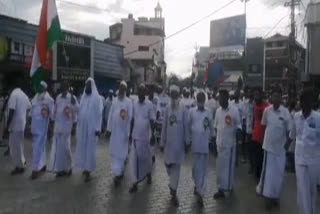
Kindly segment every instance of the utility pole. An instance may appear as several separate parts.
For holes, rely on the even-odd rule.
[[[290,17],[291,21],[291,32],[289,36],[289,62],[288,83],[288,97],[289,103],[291,102],[295,102],[297,97],[297,86],[296,88],[297,73],[296,60],[297,62],[296,45],[296,32],[295,11],[295,7],[299,5],[301,0],[289,0],[291,1],[285,3],[284,7],[290,7],[291,13]]]

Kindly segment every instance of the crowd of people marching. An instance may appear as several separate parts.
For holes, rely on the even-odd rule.
[[[157,92],[151,91],[143,84],[139,85],[137,95],[130,95],[126,82],[122,81],[116,94],[111,89],[107,98],[100,96],[93,79],[90,78],[86,81],[82,96],[78,99],[70,90],[68,83],[63,82],[60,89],[61,93],[54,100],[47,91],[48,85],[42,80],[41,89],[30,101],[17,82],[7,99],[3,99],[0,117],[0,140],[9,139],[8,152],[11,157],[14,168],[10,174],[15,175],[23,173],[26,165],[24,154],[24,135],[27,118],[31,116],[31,127],[33,155],[31,165],[32,173],[30,179],[36,179],[46,171],[54,172],[57,177],[71,176],[73,169],[82,171],[85,182],[89,182],[96,167],[96,145],[101,134],[105,133],[109,141],[111,172],[116,187],[120,185],[123,178],[127,161],[131,182],[130,193],[137,192],[139,182],[146,180],[151,184],[157,146],[164,154],[164,162],[169,178],[169,188],[173,205],[179,206],[177,192],[179,184],[181,167],[189,150],[192,155],[192,175],[194,182],[194,193],[197,197],[199,205],[203,207],[203,198],[206,192],[206,181],[210,150],[216,158],[217,191],[213,198],[217,200],[223,199],[233,192],[235,166],[240,162],[248,162],[248,173],[256,176],[258,183],[255,191],[266,199],[266,209],[272,209],[279,206],[279,198],[284,180],[287,151],[295,151],[295,167],[297,182],[297,203],[301,214],[312,214],[316,212],[317,187],[320,183],[320,115],[317,111],[317,100],[312,89],[303,89],[296,104],[283,104],[282,91],[278,88],[273,89],[270,97],[266,97],[260,88],[238,90],[232,94],[225,90],[206,91],[202,90],[190,91],[185,87],[180,94],[180,88],[172,84],[167,92],[158,87]],[[49,130],[53,130],[50,157],[46,158],[46,144],[51,135]],[[74,159],[71,150],[71,140],[74,127],[76,143]]]

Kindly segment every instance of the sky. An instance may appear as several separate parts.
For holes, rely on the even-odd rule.
[[[165,19],[165,32],[167,36],[174,33],[220,8],[232,0],[56,0],[61,24],[64,29],[91,35],[102,40],[109,37],[109,25],[119,22],[131,12],[135,18],[143,16],[148,17],[153,17],[155,7],[159,1],[163,9],[163,16]],[[165,41],[165,59],[167,63],[167,73],[174,73],[181,77],[185,77],[191,74],[193,57],[198,46],[209,46],[210,34],[210,21],[244,13],[244,3],[238,0],[189,29]],[[280,33],[288,35],[290,31],[289,8],[283,7],[285,0],[250,0],[247,4],[247,37],[260,37],[271,36],[276,33]],[[29,23],[38,24],[39,20],[42,0],[0,0],[0,13],[27,20]],[[305,13],[305,8],[310,0],[302,0],[303,4],[296,11],[298,39],[303,45],[307,37],[303,28],[303,20]],[[283,20],[275,27],[281,18]]]

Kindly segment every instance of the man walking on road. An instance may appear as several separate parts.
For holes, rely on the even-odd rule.
[[[117,186],[123,177],[124,174],[125,164],[128,154],[129,142],[130,128],[132,117],[132,102],[126,95],[127,85],[125,81],[120,82],[118,97],[113,100],[112,104],[108,118],[107,131],[107,136],[111,136],[110,141],[110,145],[111,167],[111,171],[114,181],[115,186]]]
[[[9,114],[7,122],[7,126],[6,133],[9,134],[9,139],[10,155],[12,159],[15,169],[11,173],[11,175],[15,175],[20,174],[24,172],[24,167],[26,163],[24,153],[24,134],[26,122],[26,118],[27,112],[31,107],[29,99],[25,93],[21,90],[20,85],[20,80],[16,80],[15,86],[10,96],[8,103]]]
[[[214,194],[214,198],[216,199],[225,198],[225,192],[230,192],[233,190],[235,163],[236,159],[236,147],[237,139],[241,139],[241,121],[239,111],[234,105],[229,105],[229,95],[228,91],[224,90],[220,90],[219,95],[219,100],[220,106],[217,111],[214,123],[214,128],[216,129],[217,137],[217,150],[218,154],[217,161],[217,180],[218,192]]]
[[[204,91],[199,91],[196,97],[197,99],[197,107],[193,108],[189,111],[188,123],[189,131],[191,134],[190,138],[192,143],[191,147],[192,155],[192,174],[195,185],[194,192],[195,195],[198,196],[198,202],[201,207],[203,206],[203,196],[205,195],[206,185],[206,179],[208,164],[209,146],[209,142],[213,135],[212,120],[212,115],[210,111],[205,108],[205,103],[206,97]]]
[[[179,206],[179,201],[177,197],[177,190],[179,182],[181,166],[184,161],[185,157],[186,141],[187,121],[188,111],[179,101],[179,88],[173,84],[169,89],[171,98],[170,102],[164,113],[161,141],[161,149],[164,153],[165,164],[169,178],[169,183],[170,193],[172,197],[172,201],[175,206]]]
[[[299,209],[299,214],[313,214],[317,213],[316,208],[317,190],[317,186],[320,176],[320,114],[312,109],[315,99],[312,89],[305,89],[300,96],[300,102],[302,110],[296,113],[294,117],[293,127],[290,133],[290,139],[296,140],[295,157],[295,164],[297,183],[297,201]]]
[[[102,111],[103,105],[101,101],[101,98],[98,92],[94,81],[91,77],[86,82],[84,91],[80,101],[78,116],[76,135],[77,143],[75,155],[75,165],[76,169],[83,170],[83,174],[85,177],[85,182],[89,182],[91,179],[91,172],[95,171],[96,167],[96,145],[98,141],[98,137],[100,136],[102,119]]]
[[[132,177],[132,185],[129,191],[131,193],[136,192],[138,183],[142,182],[147,176],[149,185],[152,181],[151,172],[152,174],[152,154],[150,146],[150,143],[155,141],[154,132],[154,122],[156,118],[152,103],[146,99],[146,88],[144,84],[140,84],[138,91],[138,101],[134,101],[133,112],[133,117],[131,131],[130,139],[132,139],[131,151],[130,154],[130,161]],[[150,141],[150,130],[152,136]]]
[[[53,115],[54,125],[53,141],[51,149],[50,159],[49,164],[49,169],[55,172],[57,177],[70,176],[72,173],[72,165],[71,140],[71,134],[74,123],[75,125],[78,106],[76,98],[72,94],[68,92],[68,85],[66,82],[62,82],[61,89],[62,93],[57,96]]]
[[[261,123],[265,128],[264,142],[263,143],[264,157],[263,166],[260,178],[260,181],[257,187],[257,193],[262,195],[266,200],[266,208],[269,210],[275,206],[279,206],[279,199],[285,173],[286,154],[285,145],[288,139],[288,135],[291,127],[291,117],[288,109],[281,105],[282,95],[281,89],[274,89],[272,93],[272,105],[267,107],[264,112]]]
[[[31,102],[32,107],[31,108],[31,117],[32,121],[31,122],[32,144],[33,150],[32,169],[32,173],[30,177],[32,180],[37,179],[41,172],[46,172],[46,160],[47,162],[46,153],[46,149],[47,137],[49,126],[50,119],[52,115],[54,105],[54,101],[47,91],[47,84],[43,81],[41,81],[40,86],[40,92],[35,95]]]

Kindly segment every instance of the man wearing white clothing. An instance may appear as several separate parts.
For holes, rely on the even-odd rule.
[[[106,98],[104,112],[104,123],[106,124],[106,128],[107,130],[108,119],[109,115],[113,100],[113,91],[111,88],[108,93],[108,98]]]
[[[179,202],[177,196],[177,191],[180,175],[181,164],[182,164],[185,158],[186,139],[187,123],[187,109],[179,101],[179,89],[176,85],[171,85],[169,90],[170,90],[171,99],[169,104],[164,113],[161,142],[161,149],[164,153],[165,164],[169,178],[169,183],[170,193],[172,197],[172,201],[175,206],[179,206]]]
[[[54,101],[50,95],[47,91],[47,84],[43,81],[41,81],[40,86],[40,91],[34,97],[31,102],[32,107],[31,108],[31,128],[32,138],[33,156],[31,168],[32,168],[32,173],[30,178],[33,180],[38,178],[41,172],[46,172],[46,150],[47,136],[49,125],[50,119],[52,116]]]
[[[132,116],[132,102],[126,95],[127,84],[124,80],[120,84],[118,97],[113,100],[108,119],[107,130],[107,136],[111,136],[109,149],[111,158],[111,171],[114,181],[115,186],[117,187],[122,178],[124,174],[125,162],[127,158],[128,154],[130,128]]]
[[[282,188],[282,186],[285,170],[286,156],[285,145],[288,139],[288,135],[291,127],[291,121],[290,114],[287,108],[283,107],[281,104],[282,94],[281,89],[274,89],[271,97],[273,105],[267,107],[264,111],[261,123],[265,128],[265,132],[263,144],[264,156],[263,166],[260,178],[260,181],[257,187],[257,193],[263,196],[266,200],[266,209],[271,210],[274,206],[278,206],[280,193]]]
[[[19,88],[20,82],[21,81],[17,80],[15,87],[10,96],[8,103],[9,114],[7,124],[7,128],[6,133],[10,132],[9,133],[9,139],[10,155],[12,159],[15,169],[10,173],[13,175],[20,174],[24,172],[25,161],[24,152],[24,133],[25,129],[26,121],[27,110],[31,108],[31,105],[29,99],[25,93]]]
[[[228,91],[224,90],[220,90],[219,95],[219,100],[220,106],[217,111],[214,123],[214,127],[217,133],[217,140],[216,138],[218,155],[217,160],[217,180],[218,192],[214,194],[214,198],[216,199],[225,198],[225,192],[230,192],[233,190],[234,176],[236,152],[236,143],[239,138],[241,134],[241,126],[240,115],[238,109],[232,105],[229,105],[229,95]]]
[[[152,168],[152,153],[150,145],[155,140],[154,133],[154,128],[155,114],[152,103],[146,99],[146,89],[144,84],[141,84],[138,90],[139,100],[134,102],[133,111],[133,117],[132,122],[130,139],[132,139],[131,149],[130,154],[131,176],[132,180],[132,185],[129,191],[131,193],[136,192],[138,183],[142,182],[146,178],[148,178],[148,184],[151,184],[152,180],[151,176]],[[152,136],[150,141],[150,130]]]
[[[320,176],[320,114],[312,110],[315,99],[312,89],[305,89],[300,96],[300,102],[302,110],[296,113],[294,117],[293,127],[290,133],[290,139],[296,140],[295,155],[295,163],[297,186],[297,201],[299,210],[299,214],[313,214],[317,213],[316,208],[317,190],[317,186]],[[286,144],[286,148],[290,147]]]
[[[191,144],[192,158],[192,174],[195,186],[194,190],[194,194],[198,197],[198,202],[201,207],[203,206],[203,196],[205,195],[206,187],[206,178],[208,165],[209,145],[210,138],[212,138],[213,129],[212,128],[212,115],[210,111],[205,108],[205,92],[201,91],[197,93],[197,107],[193,108],[189,111],[188,124],[189,132],[192,136],[187,139],[191,139],[192,145]]]
[[[51,150],[49,165],[49,170],[56,172],[56,177],[70,176],[72,173],[72,166],[71,141],[71,134],[73,126],[76,121],[76,116],[78,105],[76,98],[72,94],[68,92],[68,85],[66,82],[62,82],[61,89],[62,93],[58,95],[56,99],[53,116],[54,123],[53,140]]]
[[[82,96],[80,102],[78,114],[77,123],[76,135],[77,143],[75,155],[75,166],[77,170],[82,170],[85,177],[85,182],[89,182],[91,179],[91,172],[95,171],[96,167],[96,145],[98,141],[98,137],[100,136],[102,119],[102,111],[103,105],[101,101],[101,98],[98,92],[94,81],[91,77],[86,82],[85,88]]]

